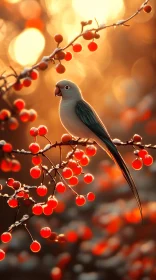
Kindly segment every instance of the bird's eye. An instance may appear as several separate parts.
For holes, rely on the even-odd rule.
[[[70,88],[67,84],[64,88],[67,90]]]

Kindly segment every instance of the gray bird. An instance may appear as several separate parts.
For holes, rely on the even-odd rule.
[[[65,129],[72,135],[79,138],[90,138],[96,141],[96,142],[101,148],[107,152],[107,153],[114,161],[119,167],[122,173],[130,187],[136,199],[140,212],[142,218],[142,209],[140,200],[136,186],[128,169],[121,155],[114,144],[106,128],[96,112],[83,98],[81,91],[77,85],[71,81],[67,80],[60,80],[56,85],[55,96],[61,96],[60,107],[59,106],[60,118],[61,122]]]

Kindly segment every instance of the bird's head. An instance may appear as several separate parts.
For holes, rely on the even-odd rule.
[[[59,81],[56,85],[55,92],[55,96],[61,96],[62,98],[63,99],[67,99],[65,100],[69,99],[72,100],[70,99],[74,99],[78,100],[81,99],[81,92],[78,86],[74,83],[68,80],[63,80]]]

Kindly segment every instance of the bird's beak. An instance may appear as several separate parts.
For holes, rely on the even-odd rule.
[[[60,88],[57,86],[56,85],[55,92],[55,96],[62,96],[62,94]]]

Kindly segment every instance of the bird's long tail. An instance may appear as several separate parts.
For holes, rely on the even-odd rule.
[[[124,160],[121,155],[112,141],[104,138],[105,139],[101,139],[103,143],[101,146],[101,140],[100,143],[98,143],[101,147],[105,149],[105,150],[108,154],[115,162],[119,167],[122,172],[122,173],[130,187],[135,197],[140,211],[141,217],[143,220],[142,209],[141,202],[139,196],[136,186],[130,173]]]

